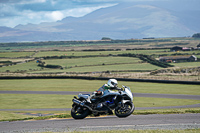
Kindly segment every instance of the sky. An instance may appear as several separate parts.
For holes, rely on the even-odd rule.
[[[24,25],[30,23],[34,24],[38,24],[42,22],[54,22],[62,19],[69,16],[78,17],[84,16],[85,15],[93,11],[98,9],[116,5],[117,4],[121,2],[144,1],[156,1],[154,0],[0,0],[0,26],[14,27],[20,24]]]
[[[100,8],[103,8],[115,5],[121,0],[0,0],[0,26],[14,27],[20,24],[27,24],[29,23],[38,24],[42,22],[54,22],[62,19],[68,16],[79,17],[83,16],[91,12]]]
[[[81,17],[89,13],[98,9],[113,6],[119,4],[117,3],[127,2],[148,1],[179,1],[177,0],[0,0],[0,26],[14,27],[20,24],[24,25],[30,23],[34,24],[38,24],[42,22],[54,22],[62,19],[69,16],[76,17]],[[192,0],[194,1],[200,1],[200,0]],[[188,0],[188,2],[191,2],[191,0]]]

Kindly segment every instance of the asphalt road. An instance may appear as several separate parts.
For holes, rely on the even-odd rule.
[[[57,132],[78,131],[86,131],[107,130],[114,130],[135,129],[188,129],[195,129],[200,128],[200,114],[168,114],[166,115],[132,115],[126,118],[119,118],[115,116],[100,117],[92,118],[87,118],[82,120],[66,119],[49,120],[29,121],[5,122],[0,122],[0,129],[2,133],[15,132],[35,132],[50,131]]]

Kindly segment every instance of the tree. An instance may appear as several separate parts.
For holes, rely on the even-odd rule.
[[[101,41],[102,40],[113,40],[111,38],[107,37],[102,37]]]
[[[192,37],[196,38],[200,38],[200,33],[197,33],[192,36]]]

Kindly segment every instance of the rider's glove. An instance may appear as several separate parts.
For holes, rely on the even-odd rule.
[[[104,93],[101,91],[95,91],[94,93],[96,96],[101,95]]]
[[[121,90],[122,91],[124,89],[117,87],[117,90]]]

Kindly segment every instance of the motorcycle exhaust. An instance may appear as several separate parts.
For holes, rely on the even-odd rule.
[[[81,100],[73,99],[72,102],[80,106],[88,108],[90,111],[95,112],[104,112],[106,111],[102,111],[94,110],[90,107],[88,105],[84,105],[86,104],[80,101]]]
[[[84,103],[76,99],[74,99],[71,101],[78,105],[83,106],[84,104]]]
[[[71,100],[76,104],[81,106],[84,107],[88,108],[90,111],[93,111],[93,109],[87,105],[84,105],[86,104],[76,99]]]

